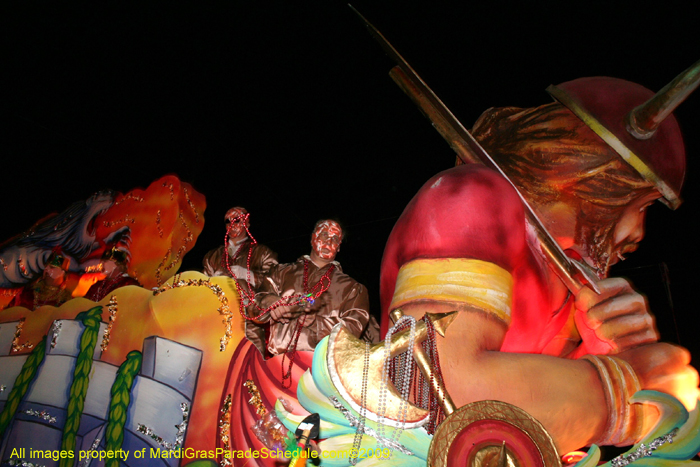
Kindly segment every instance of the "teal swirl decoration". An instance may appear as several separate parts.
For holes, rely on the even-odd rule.
[[[644,390],[638,392],[629,400],[633,403],[645,403],[653,405],[660,411],[659,421],[645,437],[624,454],[613,459],[601,465],[608,467],[622,467],[628,465],[639,467],[684,467],[700,466],[700,462],[688,460],[700,452],[700,401],[694,410],[689,414],[685,408],[677,399],[670,395],[654,391]],[[600,450],[596,445],[592,445],[586,457],[577,463],[574,467],[593,467],[599,465],[601,454]]]
[[[345,454],[334,458],[324,456],[321,460],[321,466],[336,467],[351,466],[350,459],[356,430],[338,409],[333,406],[329,399],[332,395],[342,402],[350,413],[359,419],[359,414],[350,407],[335,388],[329,376],[326,362],[328,337],[325,337],[315,348],[311,373],[306,371],[298,382],[297,397],[299,402],[309,413],[319,413],[321,420],[319,439],[324,440],[319,443],[319,448],[323,451]],[[380,466],[385,467],[426,467],[428,450],[432,437],[422,428],[403,430],[398,441],[412,451],[415,455],[407,455],[395,449],[389,459],[382,459],[371,454],[378,448],[376,439],[368,435],[363,435],[359,451],[365,454],[364,459],[361,455],[356,465],[358,467]],[[275,408],[278,416],[284,425],[293,432],[306,416],[291,414],[285,410],[282,403],[278,401]],[[367,419],[365,423],[367,427],[377,431],[377,423]]]

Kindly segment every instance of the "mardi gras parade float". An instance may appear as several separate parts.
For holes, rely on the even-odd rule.
[[[634,251],[644,235],[645,209],[656,200],[677,209],[687,164],[683,138],[673,112],[700,83],[700,61],[657,92],[627,80],[599,77],[578,79],[547,88],[553,101],[535,108],[489,108],[468,132],[379,31],[364,22],[394,62],[390,76],[418,106],[458,155],[456,166],[429,176],[396,222],[386,242],[381,267],[381,323],[369,314],[366,288],[343,272],[335,259],[345,235],[341,223],[322,218],[313,228],[310,253],[289,264],[278,263],[276,253],[255,241],[245,207],[227,210],[225,243],[205,256],[202,271],[180,271],[182,263],[204,231],[206,200],[196,188],[172,174],[124,193],[103,191],[35,222],[30,228],[0,244],[0,466],[266,466],[303,465],[500,466],[691,465],[700,448],[698,378],[686,349],[661,342],[645,299],[624,279],[608,277],[609,267]],[[598,446],[618,446],[614,455],[604,455]]]

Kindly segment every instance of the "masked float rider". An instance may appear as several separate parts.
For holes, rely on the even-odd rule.
[[[227,232],[225,244],[207,253],[203,260],[203,273],[211,277],[216,276],[228,276],[238,279],[239,284],[244,288],[248,278],[248,270],[250,266],[250,284],[255,290],[259,287],[272,266],[278,264],[276,253],[266,246],[253,241],[249,235],[250,222],[247,210],[242,207],[233,207],[226,212],[225,219]],[[223,254],[226,249],[228,255]]]
[[[680,347],[657,342],[658,334],[645,300],[624,278],[607,278],[608,268],[636,249],[644,234],[644,220],[647,207],[658,199],[675,208],[680,203],[679,194],[685,171],[685,151],[679,126],[670,112],[697,84],[699,62],[651,100],[653,93],[640,85],[613,78],[588,78],[571,81],[549,89],[557,102],[533,109],[491,109],[480,117],[473,134],[519,188],[553,237],[571,257],[582,259],[599,274],[599,295],[587,287],[573,294],[547,264],[531,226],[526,222],[523,205],[512,186],[495,171],[476,164],[461,165],[438,174],[426,183],[406,208],[390,235],[382,261],[381,296],[385,330],[388,312],[399,307],[412,316],[460,310],[460,314],[437,344],[444,383],[457,407],[476,400],[501,400],[519,406],[543,423],[562,453],[590,444],[631,445],[657,416],[652,409],[626,404],[629,397],[640,388],[659,390],[676,396],[687,406],[694,406],[697,395],[698,374],[689,364],[689,353]],[[696,81],[687,86],[688,71]]]
[[[340,225],[332,220],[321,220],[315,225],[311,239],[312,252],[298,259],[295,263],[278,265],[271,270],[255,299],[255,306],[251,306],[248,311],[250,316],[260,315],[261,311],[270,309],[269,313],[258,316],[256,320],[246,322],[246,335],[266,357],[293,353],[297,351],[312,351],[321,339],[329,334],[335,324],[342,323],[356,337],[364,336],[371,341],[378,339],[378,324],[369,314],[369,299],[367,289],[342,271],[340,264],[335,260],[343,238],[343,231]],[[269,328],[265,339],[265,327]]]

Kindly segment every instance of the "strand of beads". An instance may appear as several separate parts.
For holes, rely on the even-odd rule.
[[[425,322],[427,333],[427,338],[421,345],[431,363],[430,368],[430,374],[425,377],[418,369],[417,365],[410,354],[405,352],[390,359],[389,379],[396,387],[400,386],[399,382],[405,379],[404,371],[407,365],[411,365],[409,400],[417,406],[430,411],[430,420],[424,427],[429,434],[433,434],[436,428],[446,416],[438,398],[430,388],[435,387],[435,381],[442,381],[442,377],[434,326],[431,320],[424,316],[421,320]],[[405,322],[400,326],[396,326],[393,334],[410,328],[409,323]]]
[[[389,371],[391,356],[390,351],[392,334],[407,322],[410,324],[409,339],[409,345],[407,350],[408,356],[412,355],[416,332],[416,320],[413,316],[404,315],[389,329],[385,338],[382,377],[379,393],[378,412],[378,433],[380,438],[384,438],[386,413],[387,407],[387,395],[389,380]],[[404,368],[398,369],[401,376],[401,381],[399,381],[399,390],[401,397],[401,401],[398,412],[398,419],[391,436],[390,441],[398,441],[405,427],[408,409],[408,399],[410,388],[412,362],[412,358],[407,358],[403,363]],[[387,446],[382,443],[377,446],[381,449]],[[390,452],[389,459],[392,451],[390,447]]]
[[[357,464],[359,452],[361,445],[363,435],[365,431],[366,413],[366,400],[370,359],[370,350],[371,346],[369,342],[365,342],[365,347],[362,384],[360,405],[359,420],[353,442],[353,448],[351,452],[350,462],[353,466]]]
[[[291,374],[296,356],[296,349],[299,337],[303,328],[306,317],[304,314],[299,320],[292,340],[291,341],[283,355],[281,366],[282,370],[282,386],[288,389],[291,388],[292,382]],[[284,371],[285,359],[289,358],[289,365],[287,371]],[[285,383],[289,380],[289,386]]]
[[[395,449],[404,454],[411,456],[416,455],[405,446],[397,442],[384,438],[380,438],[377,431],[376,431],[369,426],[365,425],[363,429],[363,434],[373,437],[378,441],[378,445],[382,444],[391,449]],[[352,427],[357,427],[359,424],[359,420],[344,406],[340,402],[335,396],[329,396],[328,398],[333,406],[343,415],[350,425]]]
[[[414,317],[410,316],[406,316],[401,319],[408,318],[410,323],[409,340],[408,348],[406,352],[406,357],[403,363],[403,376],[400,389],[401,397],[401,401],[399,407],[399,426],[393,431],[391,439],[398,441],[405,428],[408,413],[411,376],[413,365],[413,360],[412,356],[415,343],[416,331],[416,321]]]
[[[377,430],[379,438],[384,439],[384,421],[386,413],[386,394],[389,376],[390,360],[390,348],[392,335],[395,329],[396,325],[393,325],[387,332],[384,343],[384,352],[382,376],[379,391],[377,413]],[[378,442],[377,447],[381,450],[385,447],[382,442]]]
[[[426,351],[431,363],[431,370],[430,374],[429,389],[437,386],[432,382],[436,380],[444,385],[439,356],[437,349],[436,331],[432,321],[430,319],[424,318],[427,329],[428,337],[423,346],[427,346]],[[445,414],[439,402],[437,395],[432,392],[432,389],[427,391],[429,402],[427,407],[430,411],[430,420],[426,428],[429,434],[434,434],[437,427],[445,418]]]
[[[246,297],[248,300],[241,300],[240,309],[241,315],[248,320],[257,320],[267,313],[281,306],[291,306],[313,304],[322,294],[328,290],[331,284],[330,278],[336,266],[332,263],[328,269],[314,286],[308,287],[308,269],[309,261],[304,259],[303,293],[292,295],[281,299],[266,308],[261,307],[254,301],[254,293],[249,283],[249,292],[244,291],[237,282],[236,285],[239,293]],[[254,317],[249,317],[245,311],[246,302],[254,307],[260,313]],[[248,261],[248,270],[250,274],[249,259]]]

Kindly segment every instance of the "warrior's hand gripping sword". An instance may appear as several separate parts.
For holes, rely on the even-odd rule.
[[[389,73],[392,78],[431,121],[433,125],[457,154],[464,163],[481,163],[501,174],[513,187],[523,203],[528,222],[534,227],[542,252],[547,259],[550,266],[570,291],[575,294],[586,284],[597,293],[601,293],[596,284],[597,279],[589,267],[568,257],[543,225],[532,208],[519,189],[461,123],[379,31],[356,10],[349,5],[365,25],[370,33],[396,64]]]

